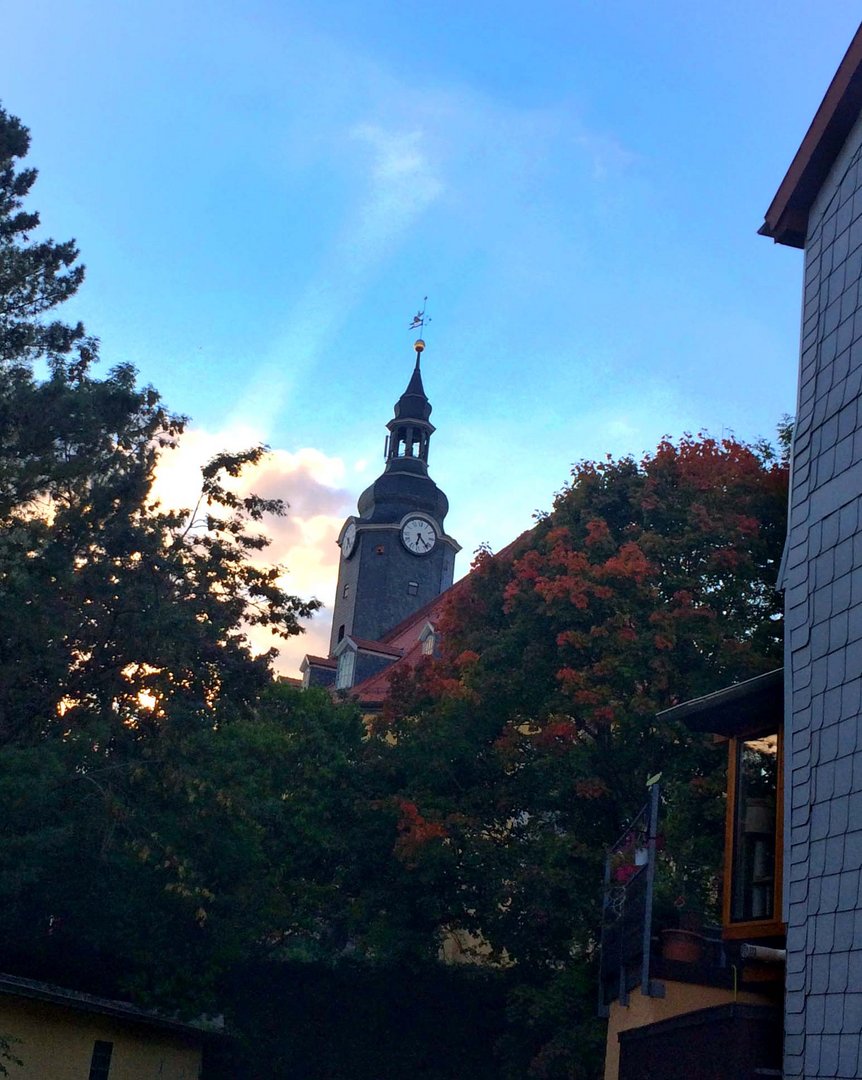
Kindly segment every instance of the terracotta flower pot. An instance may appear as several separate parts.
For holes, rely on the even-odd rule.
[[[667,929],[661,932],[662,944],[662,955],[667,960],[688,963],[698,963],[703,957],[703,940],[700,934],[691,931],[679,929]]]

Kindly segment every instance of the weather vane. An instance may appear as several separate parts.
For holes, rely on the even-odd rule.
[[[409,328],[412,330],[422,330],[426,325],[432,321],[430,317],[426,316],[427,296],[423,297],[423,308],[414,316]]]

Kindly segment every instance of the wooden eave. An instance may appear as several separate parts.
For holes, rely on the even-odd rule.
[[[858,29],[766,214],[764,223],[758,231],[760,235],[772,237],[776,243],[801,248],[805,246],[810,210],[830,170],[862,110],[862,23]]]
[[[688,701],[659,713],[662,719],[682,722],[692,731],[732,737],[761,726],[779,725],[783,715],[783,669],[779,668],[697,699]]]

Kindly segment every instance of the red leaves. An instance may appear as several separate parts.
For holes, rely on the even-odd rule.
[[[606,521],[599,518],[595,518],[587,523],[587,534],[584,542],[587,547],[594,547],[607,542],[611,541],[611,534]]]
[[[421,814],[416,804],[402,797],[395,799],[399,812],[397,827],[398,835],[394,847],[395,855],[409,866],[414,865],[416,859],[423,847],[433,840],[443,840],[449,835],[442,823],[430,821]]]
[[[636,584],[641,585],[656,571],[637,543],[631,541],[622,545],[617,554],[606,560],[600,568],[601,575],[610,578],[632,579]]]
[[[577,740],[578,736],[577,728],[573,720],[569,717],[559,717],[551,720],[545,724],[541,731],[537,733],[534,739],[537,745],[548,747],[554,744],[570,745]]]
[[[727,572],[733,572],[739,567],[744,557],[742,553],[730,547],[721,548],[713,552],[710,558],[711,568],[718,571]]]
[[[379,735],[398,723],[399,719],[416,714],[434,702],[447,698],[466,698],[471,696],[471,691],[453,673],[448,664],[435,658],[423,656],[413,667],[396,667],[388,677],[389,692],[384,702],[382,713],[370,723],[370,729]]]
[[[601,798],[605,779],[617,799],[621,778],[655,767],[668,734],[654,728],[655,713],[678,699],[701,694],[712,685],[757,673],[781,654],[780,603],[772,588],[785,533],[786,467],[762,460],[754,449],[732,441],[687,436],[675,444],[667,439],[645,460],[621,459],[576,465],[569,485],[556,497],[553,514],[495,558],[480,552],[476,572],[459,587],[446,612],[446,665],[422,686],[427,701],[435,692],[467,694],[478,718],[488,713],[488,744],[507,784],[541,787],[547,776],[565,775],[566,789],[584,799]],[[430,822],[407,807],[400,815],[399,849],[409,856],[417,844],[444,837],[446,824]]]
[[[546,542],[556,548],[566,549],[570,544],[571,538],[569,530],[565,527],[557,527],[549,530],[546,536]]]
[[[557,673],[557,678],[565,690],[572,691],[584,685],[587,679],[587,673],[583,670],[579,670],[568,667],[563,667]]]
[[[589,706],[593,706],[601,704],[603,698],[599,689],[581,689],[573,692],[571,696],[574,703],[578,705]]]

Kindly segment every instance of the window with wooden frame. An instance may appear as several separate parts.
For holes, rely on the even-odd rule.
[[[785,929],[781,917],[783,804],[782,731],[780,725],[776,729],[749,729],[729,737],[728,790],[725,841],[725,863],[723,909],[724,938],[761,938],[782,935]]]
[[[784,936],[781,907],[783,846],[783,669],[779,668],[665,710],[658,715],[666,722],[683,722],[692,732],[709,733],[726,742],[729,749],[725,837],[722,933],[726,939],[759,939]]]

